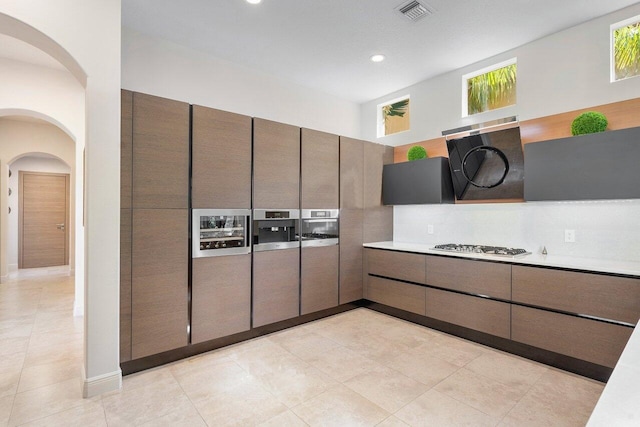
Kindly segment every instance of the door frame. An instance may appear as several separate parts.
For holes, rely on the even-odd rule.
[[[61,176],[65,178],[65,214],[64,259],[66,263],[65,265],[69,265],[69,250],[70,208],[70,174],[66,173],[56,173],[29,171],[19,171],[19,177],[18,212],[18,269],[21,269],[23,265],[23,253],[22,249],[23,243],[23,217],[24,177],[26,175],[53,176]]]

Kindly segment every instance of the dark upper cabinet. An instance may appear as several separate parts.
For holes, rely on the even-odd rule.
[[[638,163],[640,156],[640,127],[637,127],[534,143],[524,144],[525,160],[525,176],[524,193],[526,201],[561,200],[584,200],[640,198],[640,170]]]
[[[301,133],[301,209],[339,209],[339,159],[340,153],[338,136],[323,132],[302,128]]]
[[[383,203],[388,205],[454,203],[453,186],[447,158],[441,157],[434,157],[406,162],[386,165],[384,167],[382,183]]]
[[[251,207],[251,147],[252,121],[251,117],[214,109],[194,105],[192,123],[192,208],[241,209],[247,209]]]
[[[299,207],[300,179],[300,128],[291,125],[255,118],[253,122],[254,129],[253,142],[253,207],[260,209],[277,208],[294,209]]]
[[[158,209],[188,208],[189,180],[189,104],[177,101],[139,93],[133,93],[133,154],[132,159],[133,181],[133,208]]]

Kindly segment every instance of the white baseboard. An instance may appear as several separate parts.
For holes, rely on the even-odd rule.
[[[15,264],[8,264],[8,269],[9,273],[16,272],[18,271],[18,265],[17,263]]]
[[[90,398],[112,391],[119,390],[122,386],[122,372],[120,368],[116,371],[91,378],[87,378],[83,368],[83,398]]]
[[[83,317],[84,315],[84,306],[82,301],[80,301],[74,300],[74,304],[73,313],[74,317]]]
[[[9,275],[8,273],[7,275],[1,276],[0,277],[0,284],[5,283],[7,282],[10,276]]]

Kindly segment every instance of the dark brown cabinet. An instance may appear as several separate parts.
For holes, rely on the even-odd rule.
[[[188,207],[189,181],[189,104],[167,99],[139,93],[133,93],[133,156],[132,160],[133,180],[133,209],[179,209]]]
[[[368,281],[365,294],[365,298],[383,304],[425,316],[425,310],[426,290],[424,287],[377,277],[370,277]]]
[[[205,107],[194,105],[192,123],[192,208],[201,209],[213,208],[218,209],[249,209],[251,205],[251,191],[252,121],[251,117]]]
[[[339,246],[335,245],[334,246],[316,247],[305,247],[301,249],[301,313],[302,315],[337,306],[339,297],[338,292],[338,288]]]
[[[339,137],[331,134],[303,128],[301,132],[301,209],[339,209]]]
[[[426,267],[426,256],[421,254],[393,251],[370,249],[365,249],[367,257],[368,269],[368,273],[381,276],[423,284],[426,283],[425,275]]]
[[[132,358],[136,359],[187,345],[188,303],[187,269],[188,251],[188,209],[134,209],[132,228]]]
[[[300,248],[254,252],[253,257],[253,327],[257,327],[296,317],[299,315],[299,302]]]
[[[191,340],[194,344],[250,330],[251,308],[251,254],[242,255],[194,258],[192,266],[192,305]]]
[[[286,124],[255,118],[253,122],[254,129],[253,140],[253,209],[295,209],[300,207],[300,128]]]

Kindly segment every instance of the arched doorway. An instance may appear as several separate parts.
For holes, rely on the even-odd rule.
[[[0,91],[0,110],[7,109],[30,110],[55,118],[67,128],[85,148],[76,158],[76,166],[87,165],[83,173],[76,176],[85,178],[83,209],[85,232],[84,247],[82,251],[85,269],[82,275],[85,279],[83,394],[88,397],[119,388],[121,383],[118,354],[119,264],[119,181],[120,63],[120,1],[87,0],[80,8],[74,0],[49,1],[45,0],[34,0],[26,7],[20,2],[5,2],[0,5],[0,33],[22,41],[43,51],[63,65],[67,74],[67,83],[72,82],[82,90],[73,102],[80,100],[83,105],[79,113],[67,109],[68,104],[51,96],[56,85],[46,85],[48,79],[34,78],[32,73],[14,73],[9,81],[3,81],[3,86],[11,87],[11,91]],[[0,183],[8,173],[5,160],[0,172]],[[6,196],[2,194],[0,203],[6,203]],[[44,89],[47,97],[43,97],[40,88]]]

